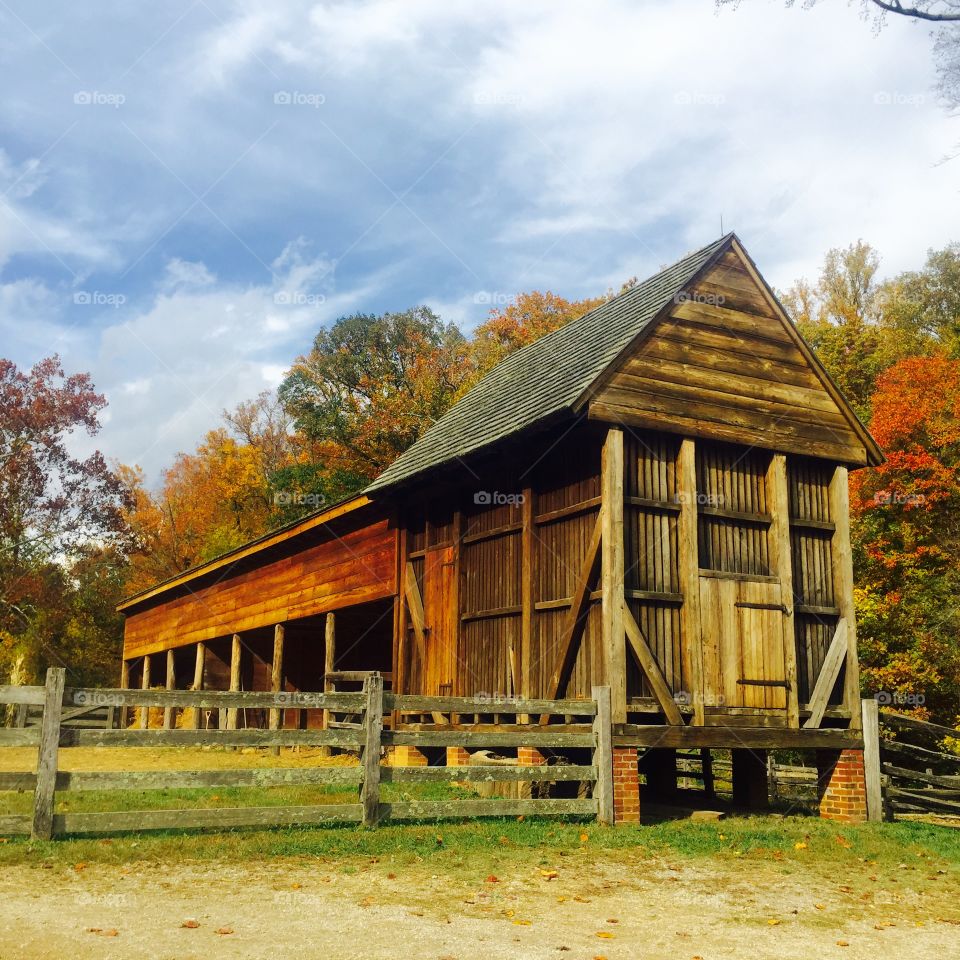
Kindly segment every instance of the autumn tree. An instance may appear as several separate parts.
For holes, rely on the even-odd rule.
[[[492,309],[488,319],[475,330],[470,349],[474,370],[468,386],[480,378],[510,353],[525,346],[563,326],[604,302],[606,297],[599,297],[570,301],[551,292],[532,291],[518,294],[507,306]]]
[[[315,495],[331,502],[360,489],[387,466],[447,410],[470,369],[466,340],[453,324],[444,324],[428,307],[418,307],[401,313],[357,314],[340,318],[330,329],[318,332],[310,352],[296,360],[279,388],[279,396],[309,448],[309,464],[299,464],[287,472],[302,488],[309,485]]]
[[[960,361],[938,356],[903,359],[879,376],[870,428],[886,454],[887,462],[877,468],[852,474],[851,488],[860,650],[865,688],[921,697],[923,708],[946,722],[956,722],[960,687],[960,473]]]
[[[26,372],[8,360],[0,360],[0,669],[18,683],[36,677],[44,663],[65,663],[57,618],[73,569],[94,543],[101,549],[123,549],[126,532],[122,521],[123,487],[98,451],[82,457],[75,454],[73,436],[80,431],[94,437],[100,428],[99,416],[105,405],[104,397],[96,392],[88,374],[66,375],[57,356],[41,360]]]

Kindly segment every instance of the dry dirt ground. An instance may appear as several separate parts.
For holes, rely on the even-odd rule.
[[[718,960],[909,957],[913,960],[959,957],[960,901],[955,880],[922,895],[893,877],[859,877],[854,887],[828,871],[784,870],[783,865],[649,857],[633,850],[565,859],[554,870],[526,862],[496,878],[432,874],[429,861],[400,868],[372,859],[338,862],[299,857],[259,864],[105,864],[5,866],[0,876],[0,959],[121,958],[176,960],[219,958],[284,958],[443,960],[515,960],[522,958]]]

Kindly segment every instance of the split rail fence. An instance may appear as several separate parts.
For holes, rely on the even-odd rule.
[[[0,791],[28,791],[33,793],[32,814],[0,816],[0,835],[28,834],[37,839],[83,834],[159,829],[255,827],[349,823],[374,827],[383,822],[489,816],[583,815],[608,824],[613,822],[612,734],[609,687],[594,687],[592,700],[497,700],[495,708],[482,698],[403,696],[384,691],[381,675],[369,675],[361,692],[287,693],[65,688],[65,670],[51,667],[44,686],[0,686],[0,704],[43,708],[41,724],[0,729],[0,746],[37,746],[36,771],[0,773]],[[58,768],[60,747],[109,746],[121,747],[218,746],[225,747],[336,747],[359,754],[357,765],[189,771],[173,770],[94,772],[65,771]],[[300,785],[339,786],[358,791],[356,802],[305,805],[94,812],[56,812],[56,795],[74,791],[153,790]],[[165,718],[178,709],[233,711],[246,708],[271,710],[271,729],[202,729],[176,729],[167,721],[163,729],[123,728],[71,728],[62,723],[65,712],[95,706],[121,710],[140,707],[142,719],[150,708],[164,708]],[[390,766],[381,763],[384,750],[402,746],[427,747],[570,749],[589,756],[590,763],[549,765]],[[573,798],[382,799],[381,784],[581,782],[589,796]],[[489,714],[494,710],[532,723],[451,725],[449,729],[390,728],[392,717],[403,712],[444,713],[464,716]],[[361,722],[354,727],[315,729],[281,729],[280,710],[315,709],[358,715]]]

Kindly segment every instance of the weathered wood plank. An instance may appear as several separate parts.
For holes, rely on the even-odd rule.
[[[596,806],[597,820],[604,825],[612,825],[614,821],[614,801],[611,698],[610,687],[593,687],[593,697],[597,705],[597,714],[594,721],[594,739],[593,764],[596,771],[596,780],[593,796]]]
[[[427,666],[424,609],[415,571],[412,563],[407,562],[405,569],[404,582],[404,591],[411,624],[413,628],[421,670],[426,672]]]
[[[862,728],[864,740],[864,767],[866,787],[867,816],[869,821],[878,822],[883,819],[883,807],[878,702],[874,699],[863,699],[861,703],[862,713]]]
[[[684,721],[677,704],[649,647],[627,604],[623,603],[623,620],[629,645],[638,665],[645,675],[655,696],[669,723],[683,725]]]
[[[449,767],[418,767],[386,766],[381,769],[381,782],[397,783],[467,782],[471,783],[540,781],[547,782],[591,782],[597,779],[597,767],[563,764],[544,766],[511,766],[471,765],[467,766]]]
[[[394,802],[383,805],[383,819],[392,821],[490,817],[539,816],[562,815],[594,815],[596,811],[596,802],[590,799],[557,799],[525,800],[492,798],[487,800],[423,801]]]
[[[5,815],[0,817],[0,836],[10,836],[29,835],[31,832],[31,817],[27,815]]]
[[[778,453],[772,456],[766,479],[769,509],[773,520],[769,533],[770,569],[779,577],[781,597],[785,604],[782,620],[781,640],[787,690],[787,714],[788,726],[799,727],[799,694],[794,615],[792,602],[794,595],[790,530],[789,492],[786,457]]]
[[[905,716],[884,710],[879,714],[883,722],[904,729],[917,731],[936,738],[950,737],[957,738],[958,734],[957,730],[912,717]]]
[[[601,625],[605,679],[610,688],[612,717],[615,722],[626,722],[626,649],[624,625],[624,438],[622,429],[613,427],[608,430],[602,451],[601,466],[602,505],[601,510]]]
[[[835,524],[831,551],[836,601],[841,608],[841,615],[845,624],[847,645],[846,668],[844,678],[844,704],[851,712],[851,726],[860,727],[861,715],[858,706],[860,695],[860,678],[856,634],[856,614],[854,604],[854,587],[851,540],[850,536],[848,470],[846,466],[837,466],[829,486],[830,515]]]
[[[384,699],[385,709],[418,712],[437,712],[467,714],[489,713],[510,714],[545,713],[554,715],[593,716],[597,713],[594,701],[573,699],[555,700],[516,698],[458,697],[431,697],[415,695],[399,695],[385,692]]]
[[[187,771],[176,770],[160,771],[102,771],[60,772],[57,776],[57,790],[87,791],[130,790],[201,789],[235,787],[262,787],[310,785],[359,784],[362,778],[360,766],[328,766],[303,768],[271,768]],[[4,775],[0,773],[0,789],[4,789]]]
[[[614,726],[613,746],[640,746],[670,748],[687,748],[824,749],[863,749],[863,739],[858,730],[820,728],[811,730],[779,727],[717,726],[688,726],[682,727],[670,725],[646,726],[625,724]]]
[[[706,695],[713,692],[706,689],[704,677],[703,649],[701,639],[701,619],[697,519],[697,488],[695,443],[692,439],[686,438],[681,441],[677,466],[678,497],[681,509],[678,525],[678,572],[683,601],[681,609],[681,625],[684,660],[691,687],[690,694],[694,712],[693,724],[702,726],[704,722],[704,704]]]
[[[463,730],[443,731],[410,731],[404,730],[383,732],[383,744],[395,746],[462,746],[469,747],[494,746],[505,747],[512,746],[547,747],[593,747],[593,733],[550,733],[548,727],[531,725],[528,732],[502,732],[495,730],[476,732]]]
[[[845,661],[848,661],[847,622],[844,617],[838,621],[834,636],[825,658],[808,705],[810,715],[803,725],[806,730],[819,727],[830,696]]]
[[[63,729],[60,738],[60,746],[123,746],[127,747],[194,746],[218,745],[227,746],[316,746],[325,745],[349,747],[358,747],[363,743],[361,730],[292,730],[282,729],[277,731],[250,729],[233,731],[221,730],[135,730],[81,730]]]
[[[363,772],[361,795],[361,802],[363,809],[362,821],[365,827],[376,827],[380,818],[380,767],[381,739],[383,727],[383,681],[379,674],[374,674],[365,680],[365,690],[366,702],[364,714],[363,732],[365,740],[361,759]]]
[[[61,710],[65,680],[65,668],[52,668],[47,669],[43,718],[41,722],[31,835],[33,839],[48,840],[53,836],[53,815],[60,732]]]
[[[64,692],[64,702],[78,705],[101,706],[132,706],[230,708],[288,708],[293,706],[305,708],[327,708],[340,712],[358,712],[365,702],[361,692],[340,692],[327,694],[316,692],[250,692],[166,690],[132,690],[85,688],[68,689]]]
[[[36,774],[31,772],[0,772],[0,791],[21,792],[34,791],[36,786]]]
[[[37,745],[40,741],[40,730],[37,726],[32,728],[18,728],[4,729],[0,728],[0,746],[32,746]]]
[[[153,830],[208,829],[223,829],[243,827],[303,826],[335,822],[358,823],[361,817],[361,804],[354,803],[300,806],[254,807],[163,810],[141,810],[93,813],[72,813],[55,815],[53,824],[56,835],[128,832],[137,832]]]
[[[9,685],[0,685],[0,704],[19,704],[31,706],[43,705],[45,698],[45,688],[41,686]]]

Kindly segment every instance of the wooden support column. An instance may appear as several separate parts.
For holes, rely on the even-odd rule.
[[[405,576],[407,560],[407,531],[401,527],[397,540],[397,595],[395,601],[397,609],[396,618],[396,635],[394,641],[393,678],[392,689],[394,693],[407,693],[407,664],[409,640],[409,629],[408,610],[405,598]]]
[[[175,655],[173,649],[168,649],[166,653],[166,679],[165,686],[168,691],[174,690],[176,686],[175,663]],[[164,707],[163,726],[165,730],[173,729],[174,710],[171,706]]]
[[[230,680],[230,692],[239,692],[241,683],[241,664],[242,650],[241,639],[238,634],[233,634],[231,645]],[[227,712],[227,730],[237,730],[238,708],[230,708]]]
[[[694,439],[686,438],[681,441],[677,468],[677,492],[680,508],[678,527],[679,555],[679,577],[683,600],[681,617],[685,664],[691,688],[689,692],[694,712],[693,724],[704,725],[704,705],[703,654],[701,634],[698,539],[697,528],[697,483]]]
[[[534,636],[535,614],[535,566],[536,554],[534,518],[535,514],[534,492],[531,486],[523,488],[523,499],[521,511],[521,633],[518,670],[519,676],[514,694],[527,698],[532,697],[531,682],[531,668]],[[522,723],[529,722],[529,715],[520,715],[517,721]]]
[[[322,688],[324,693],[335,692],[335,682],[328,677],[335,669],[336,639],[335,615],[332,611],[326,614],[325,623],[324,646],[324,676]],[[329,729],[332,717],[332,712],[325,708],[322,713],[322,729]],[[321,756],[332,756],[332,748],[328,746],[322,746],[319,750]]]
[[[853,589],[852,549],[850,539],[848,469],[844,466],[836,466],[829,490],[831,518],[835,526],[832,542],[832,560],[835,601],[841,612],[841,616],[846,622],[847,651],[844,684],[844,703],[850,712],[850,728],[860,728],[862,720],[859,707],[860,695],[860,685]]]
[[[276,624],[274,631],[273,655],[271,667],[271,691],[275,693],[281,692],[283,685],[283,669],[284,637],[285,629],[283,624]],[[279,708],[272,708],[269,715],[269,730],[279,730],[282,724],[283,714]],[[273,748],[274,755],[279,755],[281,749],[277,746]]]
[[[607,682],[610,687],[612,722],[618,723],[626,722],[626,638],[623,615],[624,595],[624,446],[622,429],[614,427],[608,430],[602,453],[601,474],[602,559],[601,565],[603,660],[606,668]]]
[[[785,611],[782,618],[785,668],[785,678],[788,685],[787,696],[787,723],[792,728],[799,728],[799,699],[797,675],[797,660],[794,613],[794,600],[789,513],[789,495],[786,456],[782,454],[773,454],[767,476],[768,507],[772,518],[769,543],[771,573],[779,578],[781,587],[781,601]]]
[[[191,690],[198,691],[203,690],[203,684],[206,646],[203,642],[196,643],[196,653],[194,677]],[[193,709],[193,729],[199,729],[202,709],[200,706]]]
[[[151,677],[151,654],[146,654],[143,658],[141,689],[146,690],[150,689]],[[149,721],[149,707],[145,705],[140,707],[140,729],[148,729]]]
[[[768,779],[766,750],[741,749],[731,750],[733,800],[734,806],[755,810],[762,810],[769,806],[768,791]]]
[[[31,835],[31,839],[48,840],[52,838],[58,755],[65,680],[65,669],[60,667],[47,669],[43,714],[40,733]]]
[[[123,659],[121,667],[120,688],[126,690],[130,688],[130,660]],[[128,720],[128,712],[126,707],[121,707],[119,715],[119,727],[125,730]]]

